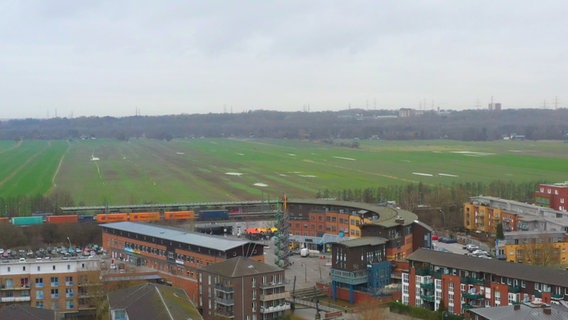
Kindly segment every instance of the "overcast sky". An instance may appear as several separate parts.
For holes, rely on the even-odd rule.
[[[506,108],[543,107],[554,108],[556,98],[560,107],[568,107],[568,1],[483,1],[427,1],[264,1],[32,1],[2,0],[0,4],[0,118],[107,116],[147,115],[236,112],[260,109],[288,111],[317,111],[353,108],[396,109],[403,107],[430,109],[434,107],[457,109],[486,108],[492,97]]]

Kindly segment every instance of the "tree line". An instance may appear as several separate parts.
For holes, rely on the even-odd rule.
[[[389,140],[446,139],[470,141],[490,141],[512,136],[535,140],[566,140],[568,131],[568,109],[549,110],[545,109],[510,109],[499,111],[480,110],[448,111],[443,112],[433,111],[414,112],[409,115],[390,110],[372,110],[351,109],[335,112],[283,112],[262,110],[237,113],[174,115],[163,116],[95,117],[8,120],[0,122],[0,140],[41,139],[65,139],[110,138],[125,140],[139,138],[166,140],[177,138],[217,137],[295,139],[305,139],[327,141],[338,139],[382,139]]]

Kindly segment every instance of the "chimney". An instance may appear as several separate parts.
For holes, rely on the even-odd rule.
[[[516,311],[520,310],[520,304],[514,304],[514,310]]]
[[[546,315],[551,315],[551,309],[550,307],[546,307],[544,308],[543,309],[543,313]]]

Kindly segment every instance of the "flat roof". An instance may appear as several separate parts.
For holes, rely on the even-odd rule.
[[[463,270],[475,272],[482,272],[510,278],[524,280],[552,285],[557,285],[568,288],[568,271],[554,268],[517,263],[503,261],[495,259],[486,259],[447,252],[437,251],[429,249],[420,248],[408,256],[406,260],[428,263],[438,266],[448,267]]]
[[[384,238],[380,237],[363,237],[361,238],[353,239],[340,242],[339,244],[348,247],[356,247],[368,245],[369,246],[374,246],[384,244],[386,244],[388,240]]]
[[[153,237],[202,247],[224,251],[240,247],[247,244],[254,244],[253,242],[240,240],[234,240],[221,237],[188,231],[183,229],[146,223],[136,222],[117,222],[115,223],[109,223],[101,225],[101,227],[140,234]]]

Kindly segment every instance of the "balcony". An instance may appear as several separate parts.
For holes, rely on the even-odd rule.
[[[66,293],[66,298],[73,298],[74,297],[74,293]]]
[[[51,294],[51,298],[59,298],[59,294]]]
[[[22,302],[31,301],[31,297],[29,296],[26,296],[22,297],[2,297],[0,298],[0,302]]]
[[[432,282],[428,283],[420,283],[420,288],[425,289],[434,289],[434,283]]]
[[[233,306],[234,304],[234,300],[232,299],[227,299],[216,297],[215,299],[215,303],[218,304],[226,306]]]
[[[331,269],[331,279],[338,282],[352,285],[363,284],[368,282],[368,275],[366,271],[358,271],[354,272],[346,271],[335,269]]]
[[[72,281],[67,281],[65,282],[66,286],[73,286],[74,284],[74,282]]]
[[[433,295],[425,295],[421,294],[420,296],[423,301],[434,302],[435,300],[435,296]]]
[[[215,312],[215,316],[221,319],[231,319],[235,318],[234,312],[232,312],[225,310],[216,310]]]
[[[220,284],[216,284],[215,286],[215,290],[218,291],[220,291],[228,293],[232,293],[234,292],[234,288],[230,287],[227,287]]]
[[[467,299],[476,300],[483,299],[484,297],[484,295],[480,293],[472,293],[462,292],[462,297]]]
[[[284,292],[280,293],[270,294],[265,295],[261,295],[260,298],[261,301],[271,301],[275,300],[286,299],[290,297],[290,293],[288,292]]]
[[[471,278],[469,277],[465,277],[460,279],[461,283],[468,284],[472,284],[483,285],[485,282],[485,280],[481,279]]]
[[[51,285],[51,287],[58,287],[59,286],[59,282],[52,282]]]
[[[290,310],[291,307],[290,304],[282,304],[282,305],[266,307],[262,307],[261,306],[260,311],[262,314],[271,313],[283,311]]]
[[[425,276],[427,275],[431,275],[432,273],[433,272],[429,269],[415,269],[416,276],[417,275]]]
[[[565,296],[566,295],[560,294],[552,294],[551,297],[552,299],[557,300],[563,300]]]
[[[509,285],[508,288],[509,293],[519,293],[521,288],[519,287]]]
[[[269,283],[262,283],[260,284],[260,288],[265,289],[275,288],[280,287],[284,287],[284,284],[282,283],[271,282]]]

